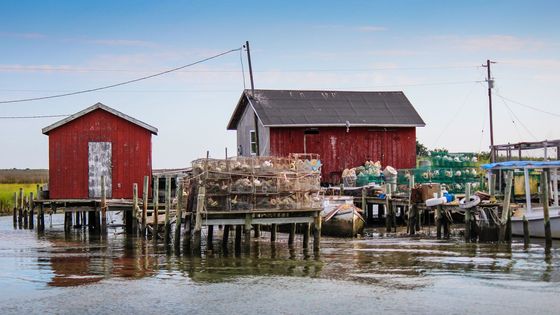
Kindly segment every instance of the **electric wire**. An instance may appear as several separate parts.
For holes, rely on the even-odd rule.
[[[507,98],[496,92],[494,94],[501,98],[510,102],[527,108],[543,113],[558,117],[560,117],[560,114],[555,113],[546,111],[539,108],[521,103],[511,99]]]
[[[243,85],[244,91],[246,88],[246,82],[244,66],[243,61],[243,50],[240,50],[240,61],[242,76],[243,81]]]
[[[506,99],[502,99],[503,104],[505,105],[507,109],[515,118],[527,132],[536,142],[537,140],[537,139],[534,135],[517,116],[512,110],[505,100]]]
[[[264,73],[268,73],[311,72],[358,72],[381,71],[404,70],[434,70],[479,68],[481,66],[435,66],[403,67],[384,67],[362,68],[338,68],[324,69],[316,68],[275,70],[271,69],[267,70],[255,70],[252,72]],[[117,69],[109,69],[80,67],[64,66],[52,67],[54,66],[0,66],[0,71],[43,72],[113,72],[136,73],[147,73],[152,72],[149,70]],[[185,73],[209,72],[226,73],[237,72],[240,70],[184,70],[186,71],[179,71]],[[155,71],[162,71],[160,70],[152,70]]]
[[[12,100],[4,101],[0,101],[0,104],[15,103],[24,102],[57,98],[92,92],[111,88],[145,80],[156,77],[161,76],[173,72],[208,61],[222,56],[243,49],[241,48],[236,48],[218,54],[213,56],[209,57],[178,67],[164,71],[154,74],[118,83],[91,89],[84,90],[61,94],[39,97],[23,99]]]
[[[457,105],[459,105],[455,111],[452,117],[447,123],[440,133],[436,138],[434,142],[434,147],[436,146],[439,141],[441,137],[453,122],[459,114],[465,105],[474,89],[474,87],[476,87],[478,82],[475,82],[475,84],[473,84],[468,92],[462,102]]]
[[[30,119],[49,118],[54,118],[67,117],[71,115],[59,114],[61,115],[41,115],[23,116],[0,116],[0,119]]]

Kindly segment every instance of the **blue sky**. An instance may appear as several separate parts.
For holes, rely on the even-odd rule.
[[[489,144],[487,96],[484,68],[478,67],[487,59],[496,60],[492,70],[496,81],[494,101],[495,143],[560,139],[560,116],[545,113],[559,114],[560,72],[559,4],[554,1],[180,1],[4,1],[0,5],[0,101],[57,94],[117,83],[183,65],[240,46],[248,39],[251,45],[256,88],[273,89],[403,90],[428,125],[417,130],[418,139],[430,148],[445,147],[453,151],[486,151]],[[244,86],[239,52],[176,73],[104,91],[57,99],[0,105],[0,116],[71,114],[97,102],[102,102],[159,128],[160,134],[153,138],[155,168],[183,167],[209,150],[213,156],[221,156],[226,146],[232,153],[235,149],[235,134],[224,129]],[[0,119],[1,146],[0,168],[23,167],[48,167],[48,138],[41,134],[41,128],[54,122],[56,118],[38,119]]]

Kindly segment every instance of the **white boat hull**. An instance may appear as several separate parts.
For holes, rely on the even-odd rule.
[[[544,220],[542,211],[534,211],[536,212],[527,215],[527,219],[529,224],[529,233],[531,237],[544,238]],[[550,222],[552,238],[560,239],[560,215],[556,209],[550,212]],[[511,223],[512,229],[512,234],[518,236],[523,236],[523,217],[512,217]]]

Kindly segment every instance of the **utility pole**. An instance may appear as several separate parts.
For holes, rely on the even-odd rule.
[[[251,59],[249,42],[247,41],[246,40],[245,49],[246,47],[248,61],[249,71],[251,87],[251,91],[253,95],[254,93],[254,84],[252,66]]]
[[[253,99],[254,95],[254,84],[252,66],[251,58],[250,53],[250,48],[249,43],[250,42],[246,41],[245,46],[247,53],[249,72],[251,87],[251,95],[248,97]],[[260,156],[259,132],[259,130],[258,117],[256,112],[256,110],[254,113],[254,124],[255,132],[256,156]],[[250,146],[249,150],[250,154],[252,149]],[[250,144],[252,141],[252,139],[250,139]]]
[[[492,90],[494,84],[494,80],[491,76],[491,64],[497,63],[490,60],[487,60],[486,65],[483,64],[482,67],[486,67],[487,69],[487,77],[486,81],[488,82],[488,88],[489,110],[490,132],[490,153],[491,161],[493,164],[496,160],[494,147],[493,128],[493,122],[492,99],[492,94],[491,90]]]

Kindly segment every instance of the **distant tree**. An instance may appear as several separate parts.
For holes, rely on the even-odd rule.
[[[417,140],[416,141],[416,152],[417,156],[428,156],[428,150],[426,146],[425,146]]]

